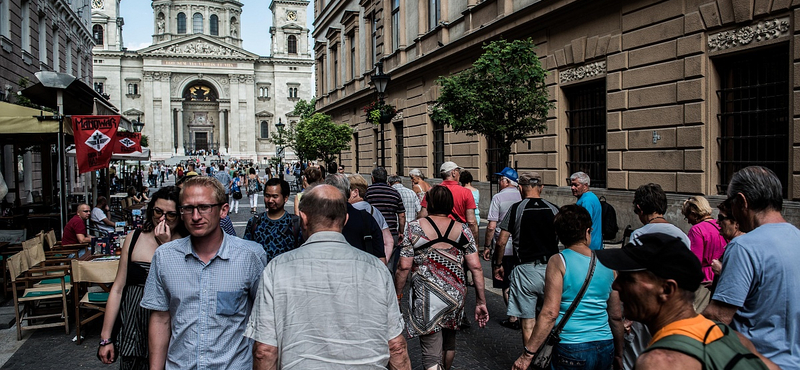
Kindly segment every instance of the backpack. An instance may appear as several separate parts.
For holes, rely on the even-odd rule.
[[[644,351],[646,352],[656,349],[670,349],[690,356],[700,361],[704,369],[724,369],[728,370],[747,369],[767,369],[767,367],[759,357],[749,351],[741,342],[736,334],[729,326],[715,321],[715,326],[710,327],[706,333],[706,337],[710,334],[714,327],[719,327],[723,333],[723,337],[708,344],[704,344],[696,339],[681,335],[670,335],[659,340]]]
[[[292,214],[289,214],[291,221],[290,225],[284,230],[284,234],[293,236],[295,241],[293,248],[298,248],[302,243],[303,239],[300,222],[301,222],[300,217]],[[253,238],[255,237],[256,232],[257,228],[260,223],[261,219],[261,215],[254,215],[251,224],[250,222],[251,227],[250,231]]]
[[[617,222],[617,217],[616,212],[613,206],[607,202],[605,197],[602,196],[598,199],[600,200],[602,216],[602,236],[603,240],[614,240],[619,229]]]

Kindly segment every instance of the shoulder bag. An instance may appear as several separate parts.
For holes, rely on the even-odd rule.
[[[552,359],[552,354],[554,346],[560,342],[560,334],[569,319],[577,307],[586,291],[595,271],[596,261],[596,256],[594,250],[592,252],[590,263],[584,283],[573,301],[558,324],[550,333],[545,341],[536,352],[532,361],[532,365],[534,369],[543,369],[550,368],[550,363]]]

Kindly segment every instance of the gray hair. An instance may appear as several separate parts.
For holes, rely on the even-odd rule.
[[[418,169],[413,169],[409,172],[409,176],[414,176],[422,178],[423,176],[420,170]]]
[[[338,173],[333,173],[326,176],[325,181],[326,184],[331,185],[337,188],[343,195],[345,199],[349,199],[350,195],[350,182],[346,175]]]
[[[392,184],[396,183],[400,183],[402,182],[402,178],[401,177],[396,175],[393,175],[388,177],[388,184],[392,185]]]
[[[580,183],[586,185],[590,185],[590,178],[587,173],[582,172],[578,171],[580,172],[573,173],[570,177],[570,181],[575,180],[577,179]]]
[[[501,179],[506,179],[513,187],[517,187],[518,185],[518,183],[505,176],[501,176],[499,180],[497,181],[503,180]]]
[[[778,211],[782,210],[783,195],[782,194],[782,185],[776,174],[770,169],[760,166],[750,166],[736,172],[733,176],[729,184],[727,192],[729,198],[734,196],[739,193],[743,194],[747,201],[749,209],[753,211],[771,210]]]

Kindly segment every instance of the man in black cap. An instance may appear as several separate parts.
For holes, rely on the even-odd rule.
[[[751,368],[764,368],[779,369],[776,365],[759,354],[748,339],[723,324],[717,324],[696,313],[693,307],[694,294],[704,278],[699,260],[686,246],[680,238],[661,233],[652,233],[639,236],[639,245],[629,244],[620,249],[609,249],[596,251],[597,257],[603,265],[619,272],[611,288],[618,291],[623,304],[625,317],[645,324],[653,335],[648,348],[636,361],[636,369],[701,369],[715,361],[716,365],[731,362],[741,353],[746,357],[753,352],[764,364],[752,359],[745,360],[755,365]],[[724,341],[713,347],[712,343],[719,340]],[[720,350],[720,345],[727,345],[724,352]]]

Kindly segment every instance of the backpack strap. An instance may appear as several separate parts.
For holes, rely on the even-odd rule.
[[[645,350],[644,352],[648,352],[655,349],[666,349],[676,351],[692,357],[698,360],[702,365],[704,370],[708,368],[728,370],[734,369],[740,361],[745,360],[749,361],[746,368],[767,369],[766,365],[754,354],[741,344],[739,339],[729,326],[719,322],[714,321],[715,325],[710,326],[705,335],[703,342],[697,340],[689,337],[677,334],[670,335],[662,338]],[[718,350],[708,348],[718,341],[720,345],[725,345],[729,350],[731,354],[730,359],[726,359],[714,358],[714,354],[719,354]],[[723,332],[723,337],[711,343],[703,344],[715,327],[718,328]]]
[[[299,247],[302,243],[302,233],[299,216],[292,214],[287,213],[290,218],[290,222],[285,232],[288,235],[292,236],[294,239],[294,248]]]
[[[253,238],[255,238],[257,228],[260,223],[260,218],[261,218],[259,214],[255,214],[251,219],[251,228],[250,230],[252,239]]]
[[[361,214],[362,222],[363,225],[362,230],[363,234],[362,243],[362,250],[369,253],[373,250],[373,240],[371,232],[371,226],[370,228],[369,218],[373,218],[370,214],[364,210],[358,210]]]

